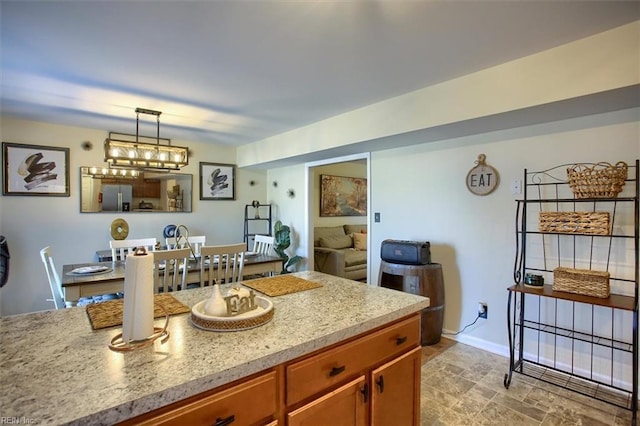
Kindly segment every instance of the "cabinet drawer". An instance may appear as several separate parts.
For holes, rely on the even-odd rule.
[[[416,315],[368,335],[359,338],[353,341],[291,364],[286,367],[286,404],[291,405],[297,403],[319,392],[359,375],[365,370],[396,356],[418,345],[420,340],[420,316]]]
[[[214,425],[219,424],[248,425],[265,424],[274,419],[277,408],[277,391],[276,372],[272,371],[256,378],[244,382],[222,391],[200,398],[190,399],[188,403],[179,402],[163,409],[159,409],[157,414],[152,412],[134,420],[134,424],[141,425]]]

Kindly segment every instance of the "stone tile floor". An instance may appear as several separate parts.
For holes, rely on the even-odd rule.
[[[603,402],[518,374],[513,375],[510,388],[506,389],[503,384],[504,375],[508,370],[508,359],[504,357],[443,338],[438,344],[423,347],[421,393],[421,425],[527,425],[579,425],[592,426],[609,425],[622,426],[631,425],[631,412]]]

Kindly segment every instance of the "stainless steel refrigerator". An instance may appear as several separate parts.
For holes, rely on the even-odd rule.
[[[132,204],[132,185],[104,184],[102,187],[102,211],[130,211]]]

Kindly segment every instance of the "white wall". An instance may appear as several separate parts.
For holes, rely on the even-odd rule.
[[[238,169],[236,173],[236,201],[199,201],[199,162],[235,163],[235,148],[199,142],[173,140],[176,145],[188,146],[192,151],[188,166],[181,172],[193,174],[193,213],[80,213],[80,166],[104,165],[102,144],[108,131],[50,124],[3,117],[2,122],[2,141],[70,148],[70,197],[0,196],[0,234],[7,236],[11,257],[10,281],[0,291],[1,315],[9,315],[52,308],[52,303],[44,300],[51,297],[44,269],[39,257],[39,250],[50,244],[53,250],[55,262],[60,272],[63,264],[95,261],[95,250],[108,249],[110,237],[110,223],[117,217],[123,217],[130,225],[129,238],[154,237],[162,240],[162,231],[167,224],[185,224],[193,235],[205,234],[208,244],[224,244],[243,241],[244,205],[255,199],[266,200],[266,171]],[[95,145],[92,151],[82,151],[81,142],[89,140]],[[248,185],[252,179],[256,185]]]
[[[373,212],[381,212],[381,223],[373,223],[371,231],[372,247],[378,247],[385,238],[431,241],[433,262],[442,263],[445,283],[445,330],[456,331],[475,319],[478,302],[483,301],[489,304],[489,318],[468,331],[467,335],[501,346],[506,344],[506,288],[511,285],[515,250],[515,199],[520,197],[511,194],[510,181],[522,179],[523,169],[540,170],[565,163],[606,161],[614,163],[621,160],[631,163],[640,157],[639,110],[636,109],[469,137],[380,152],[372,154],[372,191]],[[480,153],[486,154],[488,163],[497,169],[501,180],[499,187],[489,196],[475,196],[465,187],[465,176]],[[372,262],[373,282],[377,282],[380,258],[373,256]]]
[[[305,226],[305,184],[306,180],[303,165],[292,166],[269,170],[267,174],[267,198],[274,208],[274,224],[278,220],[291,228],[291,245],[287,252],[290,257],[295,254],[301,255],[305,258],[295,266],[292,270],[306,270],[308,263],[308,255],[305,248],[307,244],[308,238]],[[292,198],[289,194],[290,190],[295,194]]]
[[[369,234],[371,242],[371,274],[369,283],[377,284],[380,261],[378,248],[385,238],[431,241],[432,261],[442,263],[445,286],[444,330],[456,332],[475,319],[479,300],[489,304],[489,316],[457,337],[460,341],[506,355],[508,342],[506,320],[507,287],[512,284],[515,249],[515,199],[522,197],[511,194],[510,181],[523,178],[523,169],[538,170],[566,163],[607,161],[614,163],[621,160],[631,163],[640,157],[640,108],[616,112],[442,141],[371,153],[370,214],[381,212],[381,223],[371,223]],[[500,176],[500,186],[489,196],[475,196],[465,187],[465,178],[480,153],[486,154],[488,163],[497,169]],[[298,233],[302,224],[303,199],[297,197],[279,212],[280,218],[293,224]],[[304,165],[269,170],[269,180],[276,176],[282,181],[303,181]],[[296,253],[307,256],[306,243],[301,243]],[[277,200],[274,190],[269,187],[269,199]]]

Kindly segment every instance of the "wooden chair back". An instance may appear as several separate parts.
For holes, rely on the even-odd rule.
[[[201,248],[206,242],[206,236],[202,235],[203,236],[191,236],[187,237],[187,241],[193,250],[193,254],[199,257]],[[185,248],[187,246],[183,239],[181,239],[174,237],[169,237],[165,239],[167,249]]]
[[[165,250],[160,250],[151,252],[154,257],[154,293],[164,292],[164,293],[186,289],[186,279],[188,272],[188,262],[191,252],[189,248],[181,248],[183,249]]]
[[[141,239],[119,240],[110,240],[110,246],[112,253],[112,260],[114,261],[118,260],[125,261],[128,254],[134,252],[137,247],[145,247],[148,253],[154,251],[158,240],[155,238],[145,238]]]
[[[246,243],[239,243],[230,245],[206,246],[201,247],[200,278],[200,286],[236,282],[241,281],[243,277],[242,272],[244,264],[244,256],[246,249]]]

